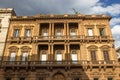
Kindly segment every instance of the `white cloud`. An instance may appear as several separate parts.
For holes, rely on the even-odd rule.
[[[112,26],[120,24],[120,17],[116,18],[112,18],[110,22],[110,23]]]
[[[110,30],[112,30],[112,34],[117,35],[115,34],[119,34],[120,36],[120,25],[116,25]]]
[[[107,13],[113,16],[116,16],[120,14],[120,4],[112,4],[112,5],[104,7],[102,5],[98,6],[92,6],[94,7],[90,8],[91,10],[90,14],[91,13],[103,14]]]

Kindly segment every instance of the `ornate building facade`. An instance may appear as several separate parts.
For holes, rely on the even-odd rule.
[[[1,57],[3,54],[4,48],[6,40],[7,33],[9,25],[9,20],[13,14],[14,16],[15,14],[15,13],[13,9],[14,8],[0,8],[0,59],[1,61]]]
[[[72,14],[56,15],[52,14],[48,15],[40,14],[38,14],[34,16],[12,16],[9,28],[6,45],[4,53],[1,67],[0,76],[1,80],[120,80],[120,72],[117,57],[114,46],[114,41],[111,32],[109,22],[111,18],[110,16],[104,15],[94,15]]]

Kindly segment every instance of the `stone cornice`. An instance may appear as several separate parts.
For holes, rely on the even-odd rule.
[[[112,18],[110,16],[104,15],[89,15],[75,14],[62,14],[64,15],[60,14],[62,15],[57,14],[59,15],[49,14],[38,14],[34,16],[11,16],[13,17],[9,20],[13,21],[17,20],[15,21],[28,20],[39,20],[40,19],[44,20],[48,19],[46,20],[51,19],[81,19],[85,20],[94,19],[92,20],[97,19],[105,19],[109,20]]]

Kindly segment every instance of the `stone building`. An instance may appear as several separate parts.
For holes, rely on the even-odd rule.
[[[43,15],[45,14],[38,14],[34,16],[12,16],[9,28],[6,45],[4,53],[0,71],[0,76],[1,80],[120,80],[120,73],[116,52],[114,46],[114,41],[111,33],[109,21],[110,21],[111,17],[106,15],[94,15],[72,14],[65,14],[61,15],[49,14]]]
[[[15,15],[15,13],[13,9],[14,8],[0,8],[0,59],[1,61],[1,56],[2,56],[5,44],[7,33],[9,25],[9,17],[10,19],[12,15]]]

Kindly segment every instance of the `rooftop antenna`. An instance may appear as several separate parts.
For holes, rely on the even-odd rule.
[[[79,14],[79,13],[76,9],[72,8],[72,10],[73,10],[75,14]]]

